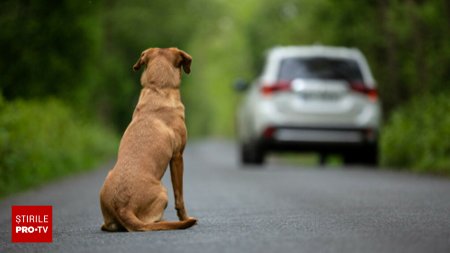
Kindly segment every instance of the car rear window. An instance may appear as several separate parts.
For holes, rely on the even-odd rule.
[[[357,62],[353,60],[349,59],[318,57],[310,57],[308,58],[287,58],[282,60],[279,75],[279,80],[293,80],[298,78],[305,79],[320,79],[335,80],[358,81],[363,81],[361,72]]]

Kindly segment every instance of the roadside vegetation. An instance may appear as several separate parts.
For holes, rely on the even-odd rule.
[[[238,77],[249,81],[258,74],[264,50],[277,45],[316,44],[357,47],[366,55],[376,77],[383,106],[384,120],[381,147],[381,160],[384,166],[399,168],[410,168],[415,171],[449,174],[450,164],[448,109],[450,70],[450,3],[445,0],[416,1],[288,0],[284,1],[266,0],[190,0],[186,1],[142,0],[118,1],[109,0],[93,1],[62,0],[50,5],[45,1],[18,1],[8,0],[0,2],[0,46],[2,50],[0,59],[2,106],[0,110],[0,182],[0,194],[15,191],[63,174],[88,168],[114,153],[114,144],[128,123],[139,93],[139,74],[130,69],[144,48],[178,46],[193,56],[192,75],[183,77],[182,92],[190,138],[210,136],[232,137],[234,133],[234,114],[240,96],[232,91],[232,84]],[[46,176],[35,174],[41,168]]]
[[[444,93],[439,95],[418,97],[393,112],[383,131],[381,142],[381,148],[383,152],[382,163],[386,166],[391,166],[402,169],[411,169],[417,172],[428,172],[443,175],[450,175],[450,93]]]
[[[54,99],[47,99],[43,101],[17,99],[11,102],[0,101],[0,197],[4,196],[13,192],[29,188],[68,174],[92,168],[111,156],[117,147],[117,137],[114,132],[98,125],[81,120],[78,115],[62,102]]]

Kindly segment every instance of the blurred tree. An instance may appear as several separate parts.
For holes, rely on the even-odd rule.
[[[48,1],[37,0],[31,1],[25,0],[17,1],[8,0],[0,2],[0,25],[2,29],[0,33],[0,46],[1,50],[0,67],[2,71],[1,81],[1,91],[8,100],[18,97],[28,98],[54,95],[63,96],[67,98],[72,97],[79,88],[80,84],[87,85],[92,84],[90,76],[86,74],[88,68],[92,67],[98,53],[99,43],[99,27],[95,26],[96,18],[100,5],[97,1],[82,1],[70,0],[58,1],[48,5]]]
[[[190,52],[194,57],[192,77],[185,79],[183,87],[189,124],[198,135],[232,135],[233,115],[236,98],[226,87],[237,77],[251,78],[257,75],[262,64],[262,54],[266,49],[276,45],[322,44],[360,48],[367,56],[377,78],[386,116],[395,108],[415,96],[425,93],[434,93],[446,88],[450,75],[450,2],[445,0],[373,0],[367,1],[337,0],[288,0],[284,1],[268,0],[225,1],[219,0],[190,0],[178,2],[159,0],[148,1],[142,0],[118,1],[114,0],[92,1],[63,0],[50,6],[42,0],[8,0],[0,2],[0,45],[2,49],[0,64],[2,71],[0,78],[1,90],[7,99],[22,97],[60,96],[90,115],[100,116],[103,121],[114,124],[122,129],[127,125],[139,91],[139,74],[132,72],[131,68],[142,50],[148,47],[165,47],[176,46]]]

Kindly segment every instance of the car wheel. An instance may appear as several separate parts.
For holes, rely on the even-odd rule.
[[[262,165],[264,162],[265,155],[263,150],[261,146],[254,142],[247,144],[241,144],[241,163],[245,165]]]

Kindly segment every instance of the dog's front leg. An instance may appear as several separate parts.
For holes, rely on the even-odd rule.
[[[183,192],[183,159],[182,154],[178,154],[171,159],[170,164],[171,177],[174,194],[175,202],[175,209],[177,210],[177,214],[180,220],[185,220],[189,219],[186,212],[184,203]]]

